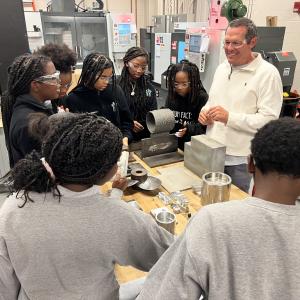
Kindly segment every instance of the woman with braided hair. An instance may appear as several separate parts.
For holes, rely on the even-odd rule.
[[[99,186],[112,178],[117,169],[117,162],[122,150],[122,135],[119,129],[106,119],[92,114],[77,114],[67,113],[55,115],[38,122],[44,131],[38,133],[47,132],[43,140],[40,154],[34,151],[18,162],[12,172],[16,194],[11,195],[0,209],[0,293],[3,299],[103,299],[108,300],[119,299],[118,291],[119,287],[114,274],[114,264],[130,265],[147,272],[155,263],[173,241],[173,236],[157,225],[150,216],[132,207],[117,197],[108,197],[100,193]]]
[[[133,139],[137,141],[143,138],[149,138],[150,133],[146,125],[146,116],[149,111],[157,109],[157,103],[155,90],[149,78],[145,73],[149,62],[149,57],[147,52],[143,48],[137,47],[131,47],[126,53],[123,59],[124,65],[119,81],[119,84],[123,90],[129,105],[130,110],[134,121],[133,134]]]
[[[50,115],[53,112],[48,110],[44,104],[44,100],[54,99],[58,97],[59,87],[59,72],[56,71],[55,67],[50,58],[40,55],[25,54],[17,57],[9,68],[8,75],[8,88],[6,94],[2,97],[1,104],[2,117],[7,149],[9,154],[10,166],[13,167],[17,161],[33,150],[40,148],[40,142],[29,136],[28,131],[28,118],[31,113],[40,112]]]
[[[108,58],[100,53],[95,52],[86,56],[83,62],[82,72],[77,85],[68,95],[66,99],[66,106],[70,112],[75,112],[79,113],[88,112],[96,112],[98,116],[102,116],[109,120],[120,129],[123,135],[123,139],[124,145],[128,145],[128,141],[132,141],[132,131],[133,123],[126,99],[122,90],[116,83],[114,68],[112,61]]]
[[[191,136],[205,133],[205,127],[198,123],[198,116],[201,109],[206,103],[208,98],[208,95],[202,84],[198,67],[193,63],[192,63],[187,60],[183,60],[179,63],[170,65],[167,71],[167,76],[168,94],[165,106],[173,111],[175,116],[175,126],[171,133],[177,132],[179,148],[184,149],[184,143],[191,140]]]

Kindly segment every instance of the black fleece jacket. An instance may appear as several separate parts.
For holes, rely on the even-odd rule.
[[[114,91],[111,84],[103,91],[99,91],[90,89],[86,87],[82,86],[75,87],[68,95],[65,101],[65,105],[69,110],[71,112],[83,113],[86,112],[93,112],[97,113],[97,115],[105,117],[107,119],[120,129],[124,137],[128,137],[129,142],[132,140],[132,135],[133,121],[129,110],[128,105],[123,92],[120,87],[116,84]]]
[[[44,113],[48,116],[52,114],[52,111],[48,109],[41,103],[36,100],[29,94],[25,94],[17,97],[16,102],[13,109],[13,112],[10,124],[9,134],[9,138],[12,156],[11,168],[15,165],[17,161],[23,158],[33,150],[40,151],[40,142],[29,135],[28,130],[28,125],[30,114],[38,112]]]

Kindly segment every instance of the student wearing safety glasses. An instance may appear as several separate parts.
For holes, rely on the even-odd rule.
[[[48,115],[52,115],[52,110],[48,110],[44,103],[45,100],[58,98],[60,86],[59,72],[57,72],[53,63],[49,57],[38,55],[27,54],[16,57],[8,71],[8,90],[2,98],[1,103],[2,118],[7,148],[11,167],[33,150],[40,150],[40,142],[32,137],[28,132],[28,122],[31,113],[40,112]]]
[[[200,111],[205,104],[208,98],[208,94],[202,84],[198,67],[193,63],[192,63],[187,60],[183,60],[176,64],[171,64],[167,71],[167,76],[168,94],[165,106],[174,112],[175,120],[175,126],[171,133],[175,133],[178,138],[178,145],[180,149],[184,150],[184,143],[191,141],[191,136],[205,133],[205,127],[198,123],[197,119]]]
[[[131,47],[126,53],[123,59],[124,65],[119,81],[119,84],[124,92],[129,105],[129,108],[134,121],[133,132],[133,140],[137,141],[141,139],[150,137],[150,133],[146,125],[146,116],[149,111],[157,109],[157,104],[156,93],[149,76],[145,73],[147,70],[149,59],[148,53],[143,48],[137,47]]]
[[[52,109],[54,113],[58,112],[59,108],[66,109],[65,102],[65,98],[69,89],[72,84],[72,75],[74,67],[77,61],[76,53],[72,50],[65,44],[61,45],[50,43],[45,45],[38,49],[35,53],[40,55],[44,55],[50,57],[55,66],[56,70],[60,71],[60,88],[59,95],[57,99],[51,99],[52,105]]]
[[[100,116],[104,117],[110,121],[121,130],[123,137],[123,143],[126,148],[132,139],[132,134],[131,130],[133,126],[133,121],[123,92],[119,85],[116,84],[114,68],[112,61],[107,57],[97,52],[95,52],[86,56],[83,62],[82,71],[77,85],[68,95],[66,99],[66,106],[70,112],[78,113],[93,112]]]

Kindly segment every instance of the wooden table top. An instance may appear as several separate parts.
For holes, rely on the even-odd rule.
[[[166,205],[157,197],[157,192],[149,192],[131,188],[127,188],[124,194],[123,199],[126,201],[133,200],[137,201],[140,206],[144,212],[149,213],[152,209],[161,207]],[[117,265],[115,269],[116,275],[119,282],[122,283],[135,279],[139,278],[146,275],[146,273],[131,267],[122,267]],[[202,207],[201,202],[201,198],[192,191],[192,188],[181,192],[186,196],[189,201],[189,210],[192,215],[194,214]],[[176,214],[175,234],[178,235],[183,232],[187,224],[189,219],[187,214],[179,213],[181,214]],[[231,185],[230,200],[241,200],[245,198],[249,195],[241,190],[235,186]],[[157,168],[151,168],[147,166],[144,162],[135,155],[133,155],[134,159],[144,167],[148,171],[149,175],[159,175]],[[183,162],[179,162],[168,165],[163,166],[159,166],[159,168],[174,166],[183,166]],[[110,188],[111,184],[107,184],[102,187],[103,192]],[[161,186],[158,190],[170,194]]]

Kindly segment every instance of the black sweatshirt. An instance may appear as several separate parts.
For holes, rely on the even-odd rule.
[[[116,84],[114,92],[111,84],[103,91],[99,91],[90,89],[86,87],[82,86],[75,87],[68,95],[65,101],[65,105],[69,110],[71,112],[83,113],[86,112],[96,112],[100,116],[104,117],[110,121],[116,126],[120,129],[124,137],[128,137],[129,142],[132,140],[132,135],[133,121],[129,110],[128,105],[123,92],[120,87]]]
[[[13,112],[10,124],[9,137],[10,145],[12,154],[12,158],[11,167],[15,165],[17,161],[23,158],[34,149],[40,152],[40,147],[41,145],[39,141],[29,136],[28,129],[28,124],[29,118],[31,113],[41,112],[47,115],[52,115],[52,111],[48,109],[41,103],[36,100],[29,94],[25,94],[17,97],[16,102],[13,108]]]
[[[149,111],[156,110],[157,108],[157,103],[156,94],[155,90],[153,86],[150,82],[147,82],[145,92],[146,110],[144,115],[140,115],[133,112],[138,111],[138,110],[134,108],[134,103],[138,102],[133,98],[137,98],[136,92],[135,95],[131,95],[131,94],[127,96],[127,99],[129,106],[130,111],[134,120],[139,122],[144,128],[142,131],[138,132],[137,133],[133,132],[133,140],[137,141],[146,138],[150,137],[150,133],[147,127],[146,122],[146,115]]]
[[[184,143],[191,141],[191,136],[195,135],[204,134],[206,129],[206,127],[200,124],[198,121],[199,114],[202,108],[206,103],[208,98],[208,94],[206,92],[204,88],[200,90],[201,92],[200,98],[197,104],[192,104],[189,99],[189,94],[183,97],[175,93],[175,101],[166,101],[166,107],[170,109],[174,112],[175,120],[175,126],[171,133],[174,133],[181,129],[185,127],[187,128],[187,132],[182,138],[178,138],[178,145],[180,149],[184,150]],[[186,124],[184,127],[184,123]]]

